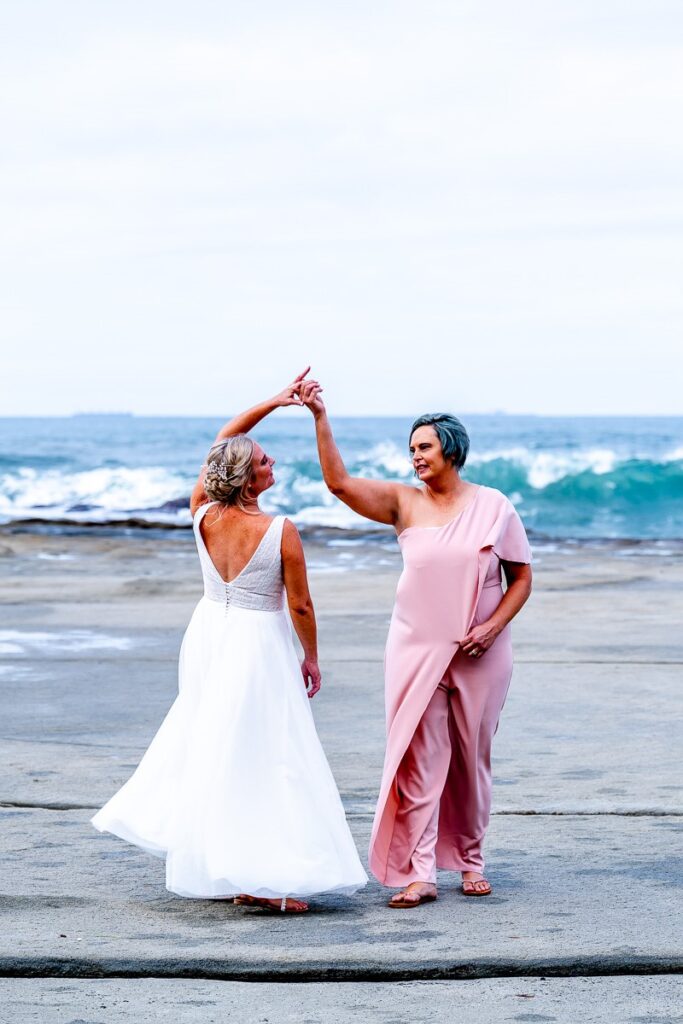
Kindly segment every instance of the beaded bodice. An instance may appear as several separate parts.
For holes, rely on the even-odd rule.
[[[193,525],[204,581],[204,594],[208,599],[224,604],[226,610],[232,606],[253,610],[276,611],[282,609],[284,590],[281,555],[281,540],[285,516],[274,517],[256,550],[247,564],[233,580],[228,582],[221,577],[210,557],[200,530],[201,521],[209,508],[216,503],[212,502],[200,506],[194,517]]]

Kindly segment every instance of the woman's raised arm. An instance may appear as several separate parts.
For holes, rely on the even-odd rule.
[[[300,394],[303,404],[307,406],[314,416],[319,457],[324,480],[330,491],[357,513],[371,520],[395,526],[399,518],[401,496],[407,485],[353,477],[348,473],[336,444],[324,404],[320,396],[321,388],[316,381],[306,381],[301,386]]]
[[[278,394],[235,416],[223,426],[217,435],[214,444],[234,435],[247,433],[266,416],[278,408],[293,405],[301,406],[303,403],[299,394],[302,382],[311,368],[309,366]]]
[[[235,416],[220,429],[213,443],[215,445],[232,436],[247,433],[271,412],[278,408],[293,405],[301,406],[303,403],[299,394],[302,382],[311,368],[309,366],[278,394]],[[205,469],[202,468],[190,499],[190,509],[193,516],[196,510],[208,500],[204,490],[203,484]]]

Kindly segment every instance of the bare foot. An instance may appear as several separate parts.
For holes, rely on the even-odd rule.
[[[416,881],[411,883],[402,890],[392,896],[388,904],[391,908],[399,909],[416,907],[422,903],[433,901],[437,899],[437,889],[435,884],[427,882]]]
[[[241,894],[234,898],[234,903],[238,905],[255,906],[265,909],[271,912],[294,913],[303,913],[308,911],[309,906],[305,901],[289,898],[284,900],[280,899],[271,899],[254,897],[248,894]]]
[[[307,902],[292,898],[287,898],[285,902],[285,913],[303,913],[309,911],[309,906]],[[277,900],[269,901],[274,904],[277,910],[281,912],[281,905],[282,901]]]
[[[463,894],[469,896],[487,896],[492,892],[492,888],[490,884],[481,873],[472,871],[466,871],[461,873],[463,881],[462,888]]]

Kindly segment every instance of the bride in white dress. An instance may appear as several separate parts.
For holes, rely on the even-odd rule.
[[[273,484],[273,460],[246,433],[275,408],[299,403],[302,374],[279,395],[234,418],[219,433],[190,500],[205,589],[184,635],[179,662],[179,694],[132,777],[91,820],[97,830],[110,832],[166,860],[166,888],[180,896],[211,899],[235,897],[235,902],[293,914],[309,909],[304,897],[323,892],[353,893],[368,882],[348,827],[338,791],[317,735],[309,701],[320,688],[315,618],[307,582],[303,549],[296,527],[283,516],[268,517],[259,509],[258,496]],[[299,667],[284,598],[305,655]]]

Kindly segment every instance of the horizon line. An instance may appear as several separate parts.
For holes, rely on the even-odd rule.
[[[225,420],[239,414],[234,412],[213,413],[153,413],[122,411],[80,411],[65,413],[28,413],[0,414],[0,421],[18,419],[65,419],[106,417],[113,418],[158,419],[180,419]],[[579,419],[583,418],[620,419],[628,418],[641,419],[683,419],[683,412],[660,413],[622,412],[580,412],[568,413],[514,412],[499,409],[487,411],[459,411],[457,415],[463,417],[483,416],[508,418],[521,417],[552,419]],[[327,411],[331,419],[408,419],[415,418],[415,412],[377,413],[331,413]],[[285,406],[269,414],[285,412]],[[299,407],[288,407],[297,410]]]

